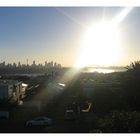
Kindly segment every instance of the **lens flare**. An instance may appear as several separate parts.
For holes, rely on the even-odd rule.
[[[132,7],[130,8],[126,8],[117,15],[113,20],[107,21],[102,21],[97,24],[95,24],[88,28],[81,42],[81,47],[79,51],[78,61],[77,61],[75,66],[78,67],[90,66],[93,65],[107,66],[115,64],[117,64],[117,62],[119,62],[121,54],[121,33],[119,27],[119,23],[123,21],[123,20],[133,8]]]
[[[79,60],[77,64],[78,67],[81,67],[91,65],[110,65],[116,62],[119,57],[120,50],[119,45],[120,47],[120,34],[119,29],[115,26],[114,26],[109,22],[102,22],[98,24],[93,26],[88,29],[83,39],[81,47]]]

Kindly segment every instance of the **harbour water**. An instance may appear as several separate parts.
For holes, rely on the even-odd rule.
[[[119,72],[123,72],[127,70],[123,68],[99,68],[89,67],[91,68],[87,68],[83,70],[82,71],[86,73],[95,73],[93,72],[102,73],[106,73]]]

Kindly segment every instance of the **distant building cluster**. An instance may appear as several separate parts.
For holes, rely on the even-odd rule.
[[[45,61],[45,63],[43,64],[36,64],[36,63],[35,59],[32,63],[33,64],[28,64],[28,59],[26,64],[21,64],[20,62],[16,63],[12,63],[12,64],[10,63],[6,64],[5,61],[1,63],[0,64],[0,74],[20,74],[27,73],[25,74],[30,73],[46,73],[51,70],[56,71],[61,69],[61,64],[57,64],[57,63],[52,61],[50,62]]]
[[[31,68],[61,68],[61,64],[57,64],[57,63],[52,61],[50,62],[45,61],[45,63],[44,64],[38,63],[40,64],[36,64],[35,59],[32,64],[29,65],[28,63],[28,59],[26,64],[21,64],[20,60],[18,63],[13,62],[15,63],[10,63],[6,64],[5,61],[1,63],[0,64],[0,68],[26,68],[24,67],[28,68],[26,67]]]

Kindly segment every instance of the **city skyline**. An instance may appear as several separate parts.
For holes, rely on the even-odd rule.
[[[0,21],[1,19],[0,28],[0,50],[1,61],[5,61],[11,63],[21,61],[21,63],[26,63],[26,58],[28,58],[31,63],[34,59],[38,63],[43,63],[47,57],[48,61],[53,60],[62,64],[62,66],[74,66],[76,61],[77,61],[82,40],[88,26],[100,21],[103,17],[107,19],[112,19],[124,9],[124,7],[69,7],[61,8],[63,7],[53,8],[46,7],[38,8],[40,7],[28,8],[22,8],[20,7],[16,8],[0,7]],[[136,7],[125,17],[125,19],[120,23],[119,28],[121,31],[121,42],[122,40],[120,59],[116,62],[111,65],[127,65],[131,62],[140,59],[139,54],[140,50],[139,41],[139,35],[140,31],[139,27],[140,21],[140,8]]]
[[[26,63],[21,63],[20,61],[11,63],[5,61],[1,62],[0,63],[0,67],[14,66],[16,67],[27,66],[42,66],[55,67],[61,67],[61,64],[53,61],[45,61],[41,63],[36,63],[36,60],[33,60],[33,61],[29,63],[29,61],[27,58]]]

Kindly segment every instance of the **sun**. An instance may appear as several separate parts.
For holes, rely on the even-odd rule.
[[[94,65],[99,66],[104,66],[115,65],[119,62],[122,57],[122,48],[121,44],[122,39],[121,34],[119,27],[119,25],[125,18],[133,8],[134,7],[126,7],[116,16],[111,20],[109,21],[102,20],[102,21],[89,27],[84,35],[83,39],[82,39],[80,48],[78,58],[76,62],[75,66],[79,68],[82,67]]]
[[[83,38],[81,43],[81,47],[79,51],[80,52],[78,61],[76,65],[78,67],[82,67],[91,65],[95,65],[106,66],[115,64],[118,61],[120,53],[120,41],[121,43],[120,32],[118,26],[114,26],[111,22],[106,21],[102,21],[101,23],[95,24],[87,29],[87,30]]]

